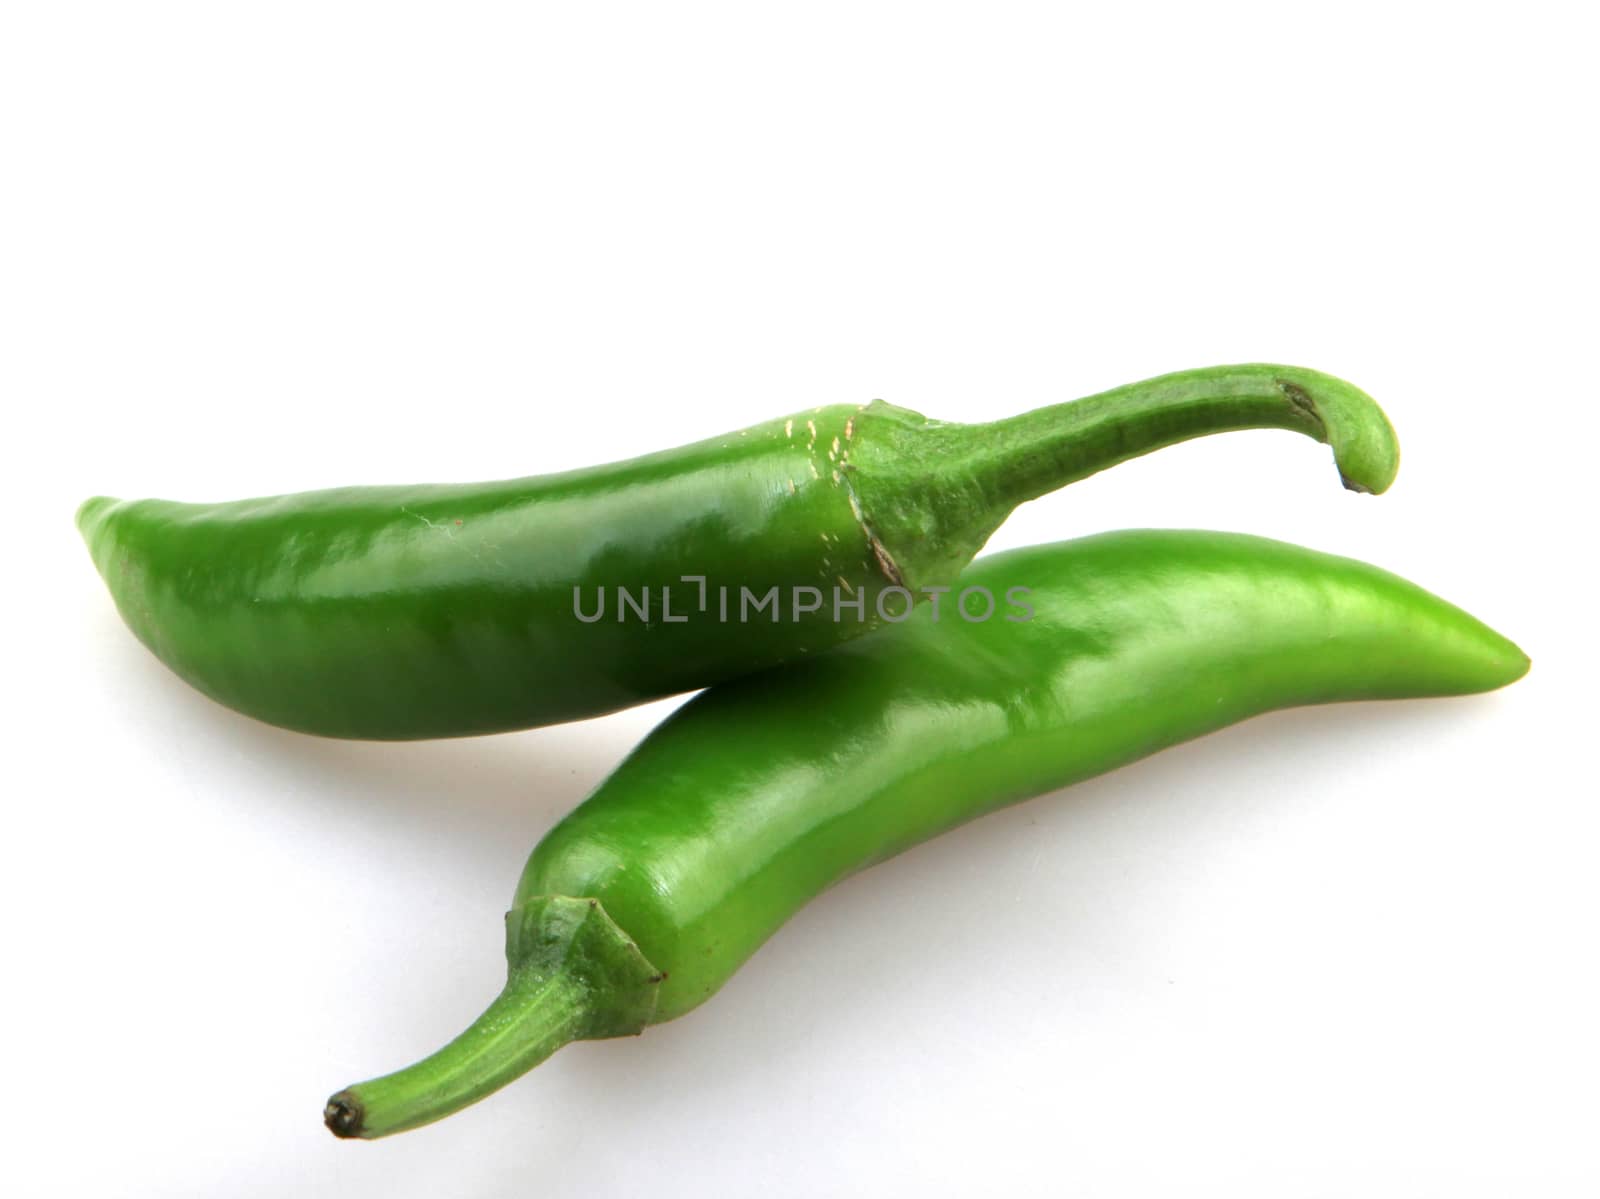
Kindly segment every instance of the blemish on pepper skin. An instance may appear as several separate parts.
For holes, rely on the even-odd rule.
[[[814,461],[808,460],[808,466],[814,479],[820,480],[820,475]]]
[[[1278,380],[1278,386],[1290,403],[1305,412],[1316,420],[1319,424],[1323,423],[1321,414],[1312,396],[1302,387],[1288,380]]]
[[[810,434],[810,440],[808,443],[808,448],[814,446],[817,436],[817,430],[814,421],[808,419],[806,422],[806,427]]]
[[[793,432],[793,419],[791,418],[785,422],[784,430],[786,438],[792,438]]]
[[[792,495],[797,494],[797,487],[792,477],[787,480],[789,493]]]
[[[854,427],[854,418],[852,415],[845,424],[844,436],[847,441],[853,437]]]
[[[880,568],[893,585],[904,586],[904,579],[897,564],[884,546],[876,537],[869,534],[869,545]]]
[[[445,531],[448,537],[454,536],[450,528],[436,523],[419,513],[414,513],[402,505],[399,510],[406,515],[412,516],[428,528]],[[455,524],[460,525],[459,519]]]
[[[836,469],[832,471],[832,482],[836,487],[841,481],[841,475],[839,470]]]
[[[831,457],[837,456],[840,450],[840,441],[839,437],[835,436],[832,441],[830,456]]]
[[[856,592],[847,579],[842,575],[835,576],[838,581],[843,587],[847,594],[853,595]]]

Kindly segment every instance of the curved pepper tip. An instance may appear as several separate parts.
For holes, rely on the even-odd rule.
[[[1448,643],[1448,660],[1452,668],[1456,694],[1482,693],[1500,689],[1521,680],[1531,669],[1531,657],[1516,643],[1490,626],[1467,614],[1461,637]]]
[[[98,525],[105,512],[118,502],[115,498],[106,496],[94,496],[82,502],[76,510],[75,523],[82,536],[87,540],[91,539],[93,531]]]
[[[1527,675],[1531,668],[1531,657],[1515,643],[1502,637],[1505,644],[1504,667],[1504,680],[1501,687],[1518,681]]]

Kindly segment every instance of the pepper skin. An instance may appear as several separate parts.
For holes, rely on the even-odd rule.
[[[500,999],[461,1037],[422,1063],[334,1095],[325,1118],[339,1136],[377,1137],[435,1120],[506,1084],[573,1038],[624,1035],[681,1016],[706,1000],[801,906],[844,877],[996,808],[1114,769],[1165,747],[1276,708],[1336,701],[1460,694],[1498,688],[1522,676],[1529,662],[1517,647],[1458,608],[1378,568],[1261,538],[1205,532],[1130,531],[994,555],[962,574],[962,588],[985,587],[1000,601],[993,619],[969,624],[953,609],[920,608],[904,623],[807,661],[711,689],[677,710],[533,850],[506,921],[510,981]],[[1016,623],[1005,595],[1023,586],[1033,619]]]
[[[1330,444],[1347,487],[1379,493],[1393,480],[1398,453],[1392,429],[1372,399],[1350,385],[1312,370],[1246,365],[1180,373],[987,425],[943,424],[886,404],[824,407],[653,456],[571,473],[477,485],[354,488],[210,505],[89,499],[77,517],[93,558],[129,627],[168,667],[218,702],[270,723],[323,736],[398,740],[489,733],[589,717],[759,670],[830,646],[882,623],[877,600],[888,588],[948,585],[1016,505],[1129,458],[1203,434],[1255,427],[1287,428]],[[776,590],[782,618],[743,608],[741,587],[759,599]],[[813,600],[795,589],[816,588],[819,609],[794,615]],[[721,587],[734,598],[727,620],[720,619]],[[616,589],[624,587],[636,606],[623,610]]]

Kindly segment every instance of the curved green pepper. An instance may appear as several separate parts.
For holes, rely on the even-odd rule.
[[[1246,365],[1176,374],[987,425],[940,424],[884,403],[821,408],[664,453],[573,473],[479,485],[353,488],[212,505],[90,499],[77,517],[95,562],[130,628],[163,662],[214,700],[270,723],[327,736],[403,739],[488,733],[588,717],[751,672],[859,635],[906,601],[889,590],[947,586],[1016,505],[1141,453],[1203,434],[1254,427],[1286,428],[1329,443],[1347,486],[1378,493],[1391,483],[1398,460],[1393,432],[1373,400],[1350,385],[1308,369]]]
[[[848,875],[995,808],[1099,774],[1168,746],[1272,709],[1333,701],[1468,693],[1503,686],[1524,674],[1528,661],[1516,646],[1457,608],[1394,575],[1354,561],[1245,535],[1135,530],[1002,554],[979,562],[960,578],[973,616],[995,597],[994,616],[968,622],[953,595],[939,613],[921,607],[905,623],[817,658],[709,690],[680,708],[534,850],[507,919],[509,981],[503,994],[463,1036],[415,1066],[334,1095],[325,1115],[341,1136],[378,1137],[439,1118],[502,1086],[572,1039],[624,1035],[684,1014],[706,1000],[803,904]]]

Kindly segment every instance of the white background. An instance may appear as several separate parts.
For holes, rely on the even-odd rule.
[[[1597,246],[1593,40],[1576,5],[363,5],[14,3],[0,20],[0,391],[5,411],[7,766],[3,878],[6,1191],[27,1196],[864,1195],[1590,1196],[1600,1192],[1600,1013],[1592,590]],[[1230,435],[1160,453],[1028,506],[994,540],[999,547],[1142,524],[1252,530],[1370,559],[1434,588],[1520,641],[1535,661],[1527,680],[1489,697],[1301,711],[1267,717],[972,825],[849,882],[803,911],[710,1005],[638,1039],[573,1046],[493,1099],[432,1128],[374,1144],[336,1143],[319,1121],[326,1093],[435,1049],[472,1018],[501,982],[500,917],[529,848],[671,705],[489,740],[403,745],[330,743],[259,726],[188,691],[123,629],[70,523],[89,493],[219,499],[359,482],[491,479],[626,457],[818,404],[883,397],[945,419],[986,419],[1179,368],[1240,360],[1283,360],[1345,374],[1384,402],[1406,447],[1399,483],[1380,499],[1343,493],[1323,447],[1279,432]]]

